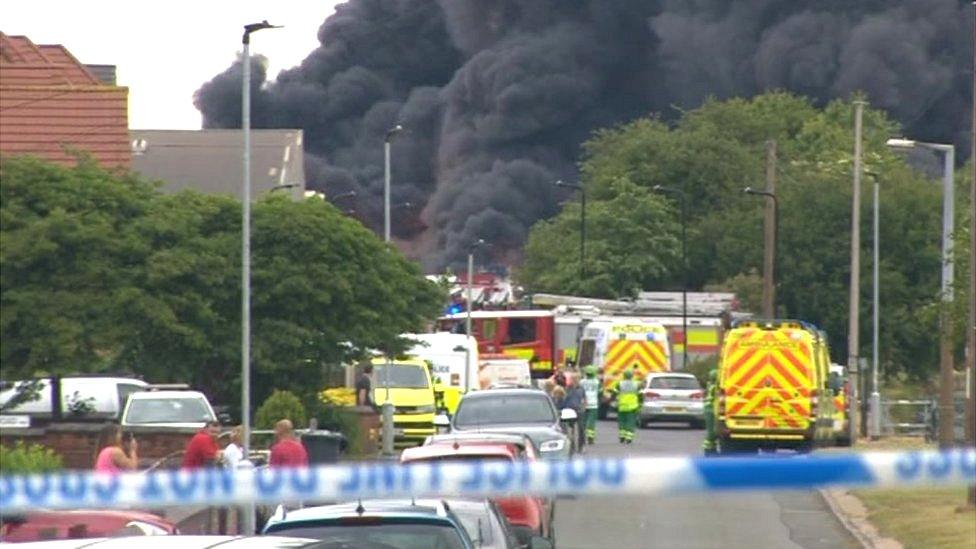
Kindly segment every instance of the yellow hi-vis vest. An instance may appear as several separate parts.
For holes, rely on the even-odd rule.
[[[639,385],[635,380],[622,379],[618,385],[617,406],[618,412],[629,412],[639,409]]]

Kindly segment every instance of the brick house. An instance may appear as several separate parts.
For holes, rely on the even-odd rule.
[[[61,45],[36,45],[26,36],[9,36],[0,31],[0,155],[33,155],[64,165],[73,165],[75,161],[74,150],[89,153],[103,168],[129,167],[131,158],[128,130],[128,88],[114,85],[114,74],[105,82],[97,77],[96,72],[105,78],[105,67],[99,65],[94,72],[76,59]]]

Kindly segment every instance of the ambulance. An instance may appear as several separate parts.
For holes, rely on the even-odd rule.
[[[851,440],[849,428],[848,396],[849,388],[849,384],[845,366],[839,364],[831,363],[829,368],[831,379],[833,383],[831,388],[833,393],[832,397],[834,401],[834,410],[833,427],[836,446],[851,447]]]
[[[422,334],[403,334],[405,339],[415,342],[406,355],[425,361],[429,366],[431,375],[434,379],[434,389],[438,402],[449,414],[453,414],[462,395],[466,392],[479,387],[478,368],[479,361],[478,344],[475,338],[461,334],[454,334],[445,332]]]
[[[834,436],[834,396],[829,383],[829,352],[824,334],[810,324],[794,320],[750,320],[737,322],[726,335],[720,359],[717,400],[715,407],[718,449],[720,453],[754,452],[760,450],[792,449],[803,452],[831,442]]]
[[[627,368],[635,368],[635,380],[643,380],[649,373],[671,371],[671,349],[666,328],[659,322],[650,319],[638,317],[601,317],[592,320],[585,326],[580,340],[578,356],[578,364],[581,368],[592,364],[600,371],[604,393],[601,400],[599,413],[600,417],[606,417],[608,411],[615,406],[611,393]]]

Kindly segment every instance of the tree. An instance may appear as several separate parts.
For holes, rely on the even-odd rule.
[[[134,175],[108,172],[84,161],[74,168],[63,168],[32,159],[4,158],[0,188],[0,265],[2,269],[2,355],[5,377],[29,377],[38,373],[75,373],[128,370],[155,382],[188,382],[219,403],[238,403],[240,391],[240,204],[233,199],[189,192],[165,195]],[[301,397],[315,399],[325,364],[342,364],[373,349],[395,352],[405,347],[398,334],[419,330],[436,316],[444,299],[442,290],[422,277],[419,268],[362,226],[320,199],[297,201],[276,197],[255,203],[252,232],[252,362],[254,401],[261,402],[274,388],[289,389]]]
[[[580,280],[578,248],[580,224],[580,203],[569,205],[555,218],[540,223],[532,228],[525,249],[525,261],[518,275],[521,282],[541,292],[569,293],[612,298],[635,295],[640,289],[657,285],[666,278],[670,266],[680,262],[679,226],[676,220],[676,213],[670,210],[664,199],[633,183],[624,175],[601,190],[600,199],[587,205],[587,234],[586,279]]]
[[[846,362],[850,235],[853,107],[851,101],[836,101],[820,108],[797,96],[776,91],[746,100],[708,101],[699,108],[685,113],[671,128],[652,116],[598,132],[584,145],[585,155],[581,170],[588,192],[588,213],[605,207],[616,196],[615,183],[623,179],[645,193],[656,185],[685,188],[688,200],[688,250],[692,288],[755,289],[753,273],[762,265],[762,201],[741,192],[745,186],[764,188],[766,140],[777,140],[779,222],[777,301],[779,314],[815,322],[829,333],[834,361]],[[931,309],[936,306],[939,285],[941,212],[939,187],[905,165],[905,160],[885,147],[885,140],[899,131],[882,111],[868,108],[864,115],[865,167],[878,175],[881,186],[881,243],[882,359],[888,372],[907,372],[920,379],[929,376],[937,362],[937,323]],[[570,276],[577,264],[571,243],[578,206],[569,203],[559,215],[534,227],[526,252],[522,282],[532,291],[614,296],[614,292],[575,283]],[[675,289],[680,281],[680,263],[668,260],[652,276],[634,282],[622,291]],[[871,273],[871,183],[866,176],[862,199],[862,270]],[[608,279],[627,277],[629,263],[614,258],[598,272]],[[870,319],[871,276],[862,276],[861,319]],[[587,248],[610,247],[618,232],[590,235]],[[862,357],[870,347],[870,322],[861,322]],[[632,213],[625,208],[613,211],[622,220]]]

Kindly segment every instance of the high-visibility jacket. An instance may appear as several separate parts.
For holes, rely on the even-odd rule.
[[[617,389],[617,406],[618,412],[628,412],[638,410],[640,406],[639,397],[639,393],[640,389],[639,385],[636,381],[628,379],[624,379],[619,382]]]
[[[600,383],[598,379],[592,378],[584,378],[580,383],[585,395],[587,409],[595,409],[599,407],[599,399]]]

